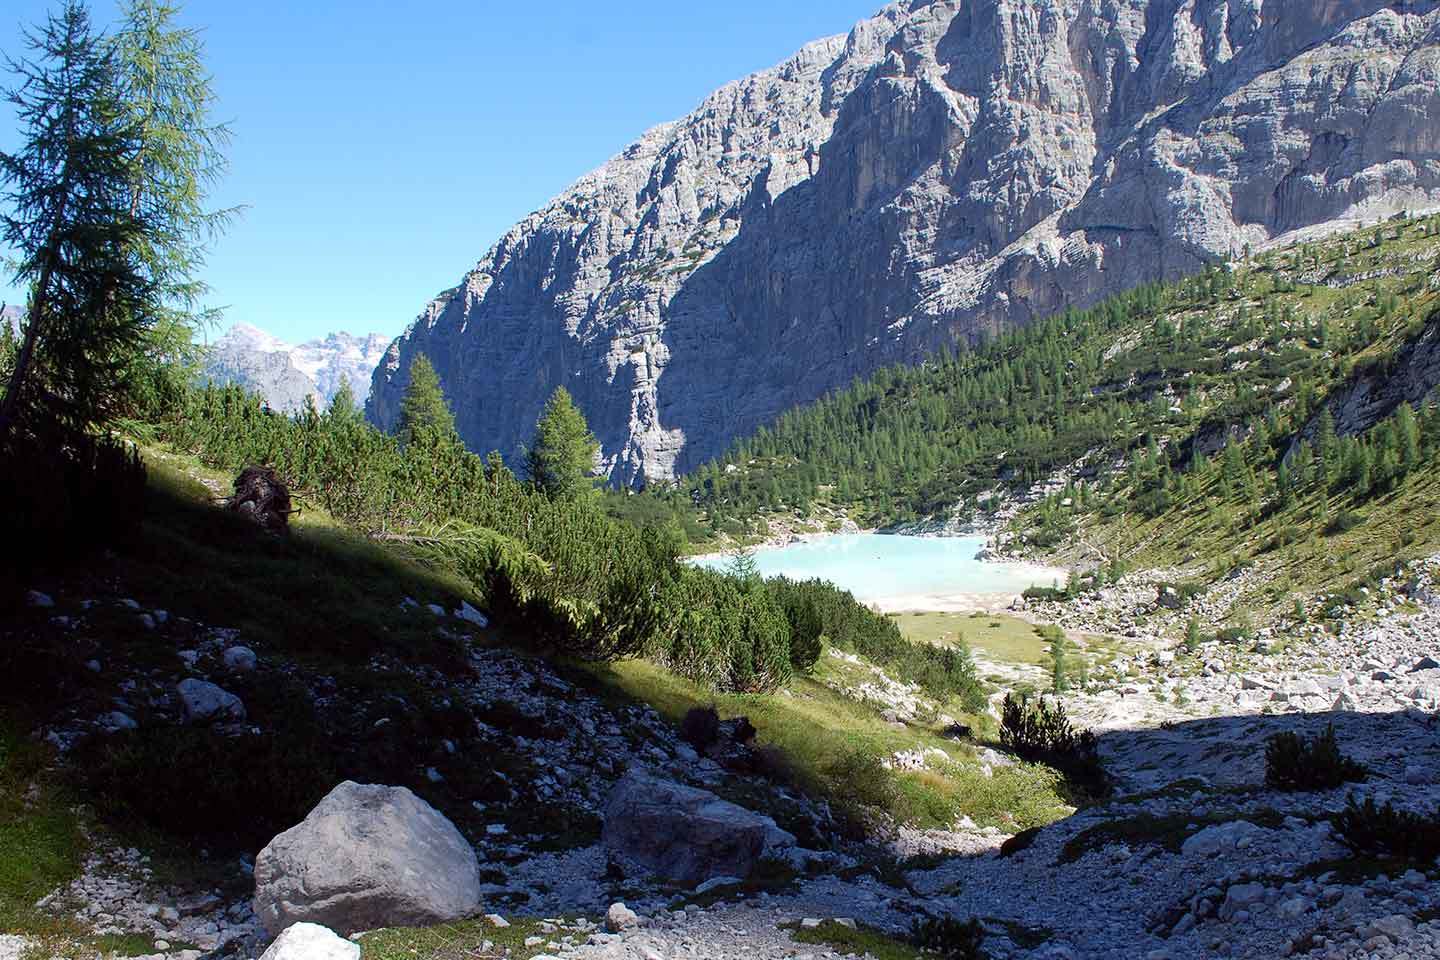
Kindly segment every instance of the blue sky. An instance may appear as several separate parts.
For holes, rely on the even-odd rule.
[[[243,218],[213,247],[205,275],[229,322],[249,322],[290,340],[302,340],[334,330],[397,334],[436,292],[454,284],[508,227],[616,152],[649,126],[689,113],[712,88],[782,60],[807,41],[840,32],[879,9],[883,0],[732,0],[722,5],[650,0],[526,3],[450,0],[401,4],[371,0],[193,0],[184,7],[184,22],[204,29],[208,60],[219,97],[218,115],[234,127],[230,174],[215,196],[218,204],[247,204]],[[0,52],[17,53],[21,24],[39,21],[51,5],[37,0],[6,0],[0,13]],[[17,145],[14,117],[0,105],[0,150]],[[114,16],[114,0],[94,0],[97,21]],[[16,301],[21,293],[0,279],[0,299]]]

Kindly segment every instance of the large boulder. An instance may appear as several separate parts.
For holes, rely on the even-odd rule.
[[[691,887],[717,876],[748,877],[762,858],[786,856],[797,844],[794,836],[778,828],[773,819],[745,809],[708,792],[633,772],[615,786],[606,808],[603,837],[610,854],[638,864],[663,877]]]
[[[340,937],[326,927],[311,923],[297,923],[284,930],[262,955],[260,960],[360,960],[361,950],[358,945]]]
[[[432,924],[456,919],[475,911],[480,898],[477,857],[472,847],[448,819],[404,787],[364,785],[346,781],[334,788],[300,824],[276,836],[257,856],[255,864],[255,912],[271,935],[301,921],[321,924],[345,934],[386,926]]]

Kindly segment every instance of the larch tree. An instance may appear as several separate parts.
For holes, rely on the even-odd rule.
[[[430,445],[457,437],[453,416],[446,401],[437,372],[424,354],[417,354],[411,362],[409,369],[409,381],[402,399],[397,434],[402,445],[408,447],[413,444]]]
[[[362,416],[349,380],[348,376],[342,374],[340,382],[331,400],[327,410],[327,415],[335,422],[348,425],[361,422]]]
[[[205,192],[224,171],[225,130],[206,121],[213,100],[196,33],[174,26],[175,7],[146,0],[131,0],[117,36],[107,39],[94,30],[84,3],[69,0],[27,39],[31,56],[7,62],[16,82],[4,93],[20,124],[20,145],[14,153],[0,153],[0,181],[4,187],[0,236],[14,252],[14,280],[30,292],[21,340],[0,407],[0,433],[43,418],[67,428],[85,430],[102,423],[129,404],[151,402],[168,361],[189,355],[195,304],[205,288],[194,279],[205,246],[234,211],[205,212]]]
[[[238,208],[208,209],[205,197],[229,168],[224,151],[232,136],[227,126],[211,120],[216,98],[203,62],[203,46],[198,31],[177,24],[180,6],[160,0],[128,0],[119,31],[110,42],[124,119],[136,131],[137,147],[130,159],[130,213],[163,228],[145,231],[137,237],[137,252],[159,294],[147,326],[143,351],[136,355],[130,371],[130,388],[141,402],[162,403],[173,396],[196,358],[194,328],[211,324],[218,314],[201,303],[209,288],[197,278],[208,246],[237,214]]]
[[[16,82],[4,93],[20,124],[19,147],[12,153],[0,153],[0,180],[4,186],[0,235],[13,252],[14,280],[30,292],[20,342],[0,406],[0,437],[7,441],[54,428],[84,431],[110,416],[119,397],[120,375],[142,340],[156,300],[156,286],[138,253],[142,236],[161,227],[133,209],[130,177],[140,135],[121,101],[114,51],[96,34],[83,4],[69,0],[38,29],[26,35],[31,56],[7,62]]]
[[[526,461],[528,477],[534,485],[552,499],[574,498],[590,494],[596,489],[593,475],[595,455],[600,446],[566,388],[558,387],[547,402],[537,424],[534,440],[527,453]]]

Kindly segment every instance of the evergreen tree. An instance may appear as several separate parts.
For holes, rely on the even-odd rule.
[[[547,402],[536,427],[535,438],[527,454],[527,474],[532,483],[552,499],[569,499],[591,494],[595,489],[593,478],[594,460],[599,445],[567,390],[559,386]]]
[[[197,31],[175,25],[179,6],[157,0],[127,0],[120,29],[111,44],[124,119],[136,132],[137,146],[130,159],[130,213],[165,228],[143,232],[137,239],[137,252],[156,287],[157,297],[141,351],[127,373],[140,403],[174,405],[192,364],[198,359],[192,336],[195,325],[215,320],[216,312],[202,309],[199,303],[209,288],[195,276],[204,263],[205,246],[231,221],[237,209],[207,210],[205,195],[229,168],[223,150],[231,138],[228,128],[209,119],[215,96],[203,64],[203,46]]]
[[[119,399],[120,374],[133,356],[154,313],[158,289],[137,252],[144,236],[163,227],[132,208],[132,159],[139,143],[138,131],[124,110],[114,55],[93,30],[85,6],[70,0],[27,40],[34,58],[11,62],[18,82],[5,93],[20,123],[20,145],[15,153],[0,153],[0,180],[4,185],[0,238],[13,252],[14,280],[28,287],[29,299],[21,340],[0,407],[0,438],[13,438],[16,431],[44,431],[51,426],[81,432],[111,416]]]
[[[438,375],[425,354],[416,354],[409,367],[409,382],[402,398],[397,433],[402,446],[408,447],[414,444],[429,446],[448,440],[457,439],[453,416],[445,399]]]
[[[729,575],[744,583],[754,583],[760,580],[759,570],[753,551],[743,547],[738,547],[731,555],[726,571]]]
[[[358,423],[362,417],[361,412],[355,398],[348,376],[342,374],[340,382],[327,410],[327,415],[338,424],[347,425]]]
[[[1409,403],[1402,403],[1397,410],[1395,416],[1396,431],[1398,436],[1400,468],[1407,473],[1421,464],[1421,435],[1420,426],[1413,409]]]

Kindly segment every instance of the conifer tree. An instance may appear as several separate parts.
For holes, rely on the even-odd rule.
[[[1409,403],[1402,403],[1396,411],[1395,420],[1399,446],[1398,454],[1401,469],[1406,472],[1415,469],[1421,463],[1421,433],[1419,424],[1413,409]]]
[[[537,423],[535,436],[526,458],[527,474],[533,484],[552,499],[571,499],[591,494],[595,489],[593,478],[594,460],[599,444],[565,387],[558,387],[547,402]]]
[[[416,354],[409,367],[409,381],[402,399],[397,434],[402,446],[408,447],[414,444],[429,446],[457,438],[453,416],[445,399],[438,375],[425,354]]]
[[[341,380],[332,398],[327,411],[329,417],[337,423],[347,425],[359,422],[361,418],[361,413],[355,398],[348,376],[342,374]]]
[[[224,130],[206,121],[213,98],[195,33],[173,27],[174,7],[149,0],[131,0],[118,35],[110,41],[93,31],[83,2],[67,0],[45,25],[27,37],[33,58],[9,62],[18,82],[5,93],[21,125],[20,149],[0,156],[0,180],[6,187],[0,237],[15,253],[15,279],[30,291],[22,339],[0,409],[0,423],[43,417],[66,429],[82,430],[101,422],[125,404],[154,403],[160,381],[167,381],[167,399],[177,402],[184,380],[168,363],[189,353],[193,302],[203,288],[193,279],[204,246],[229,215],[203,211],[205,191],[224,170]]]
[[[141,352],[137,354],[130,370],[131,389],[143,393],[137,400],[154,402],[175,401],[189,368],[197,359],[192,333],[196,325],[212,322],[218,313],[200,306],[208,287],[196,277],[208,245],[238,212],[238,208],[208,210],[204,203],[207,192],[229,168],[223,150],[231,138],[228,128],[209,119],[216,98],[203,64],[203,48],[198,31],[176,25],[179,5],[158,0],[127,0],[119,30],[111,45],[124,120],[136,131],[137,146],[130,158],[130,212],[165,228],[143,232],[137,239],[137,252],[158,293]]]
[[[92,28],[87,10],[76,0],[69,0],[27,39],[33,58],[10,62],[18,81],[5,94],[20,123],[20,145],[15,153],[0,153],[0,183],[4,183],[0,240],[13,251],[14,280],[28,288],[29,298],[21,340],[0,407],[0,439],[53,427],[82,431],[107,418],[117,400],[119,376],[152,315],[157,290],[136,252],[141,237],[156,226],[131,208],[131,160],[138,143],[138,130],[127,118],[115,78],[115,57]]]

